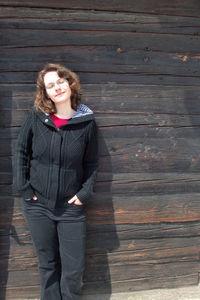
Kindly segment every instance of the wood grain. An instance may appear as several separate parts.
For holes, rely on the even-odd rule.
[[[88,0],[83,1],[79,0],[75,2],[71,0],[67,1],[61,0],[57,3],[52,0],[47,2],[44,0],[37,0],[33,2],[28,0],[12,1],[14,0],[0,0],[0,5],[4,6],[19,7],[34,7],[63,8],[67,8],[79,10],[92,10],[111,11],[115,11],[124,12],[122,11],[139,12],[145,14],[156,14],[176,15],[195,16],[199,17],[198,12],[199,4],[199,0],[193,0],[189,2],[187,0],[183,0],[180,5],[180,1],[172,1],[164,0],[159,2],[155,0],[150,3],[148,0],[144,0],[134,3],[130,0],[126,0],[125,4],[121,0],[117,0],[109,2],[105,0],[101,1],[101,7],[99,7],[99,1],[95,0],[92,2]]]

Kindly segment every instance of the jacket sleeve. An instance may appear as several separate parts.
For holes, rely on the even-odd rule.
[[[29,179],[29,160],[31,155],[32,149],[32,117],[33,111],[31,110],[28,115],[27,119],[26,120],[22,126],[19,132],[18,138],[16,144],[13,159],[13,183],[16,190],[21,193],[22,197],[25,199],[31,199],[34,194],[34,192],[30,184]]]
[[[90,125],[88,135],[88,139],[84,156],[83,163],[83,182],[82,187],[76,195],[80,200],[83,204],[87,204],[88,201],[93,194],[94,192],[94,185],[96,180],[98,165],[98,141],[97,126],[95,121],[94,121],[90,123]]]

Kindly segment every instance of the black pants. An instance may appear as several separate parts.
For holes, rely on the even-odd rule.
[[[85,255],[85,240],[86,230],[85,215],[82,211],[82,208],[76,207],[74,205],[69,208],[51,210],[32,200],[29,204],[24,201],[22,206],[25,218],[30,230],[32,238],[35,248],[39,263],[40,280],[41,300],[76,300],[80,299],[81,288],[82,284],[82,277],[84,269]]]

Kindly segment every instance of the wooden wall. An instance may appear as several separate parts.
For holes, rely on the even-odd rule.
[[[11,159],[19,128],[33,102],[37,72],[48,62],[59,62],[79,73],[83,89],[84,102],[94,110],[99,128],[100,164],[95,196],[88,208],[88,228],[87,261],[85,276],[84,294],[107,293],[197,284],[199,279],[200,219],[200,33],[200,2],[196,0],[156,0],[70,1],[36,0],[6,1],[0,0],[0,107],[1,111],[0,130],[0,285],[1,299],[24,299],[38,297],[39,293],[37,263],[33,250],[30,236],[21,212],[19,195],[13,193]]]

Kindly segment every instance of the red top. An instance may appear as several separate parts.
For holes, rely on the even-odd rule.
[[[56,128],[57,128],[65,124],[67,124],[68,120],[69,119],[63,119],[58,117],[53,114],[51,114],[52,120],[54,121]]]

